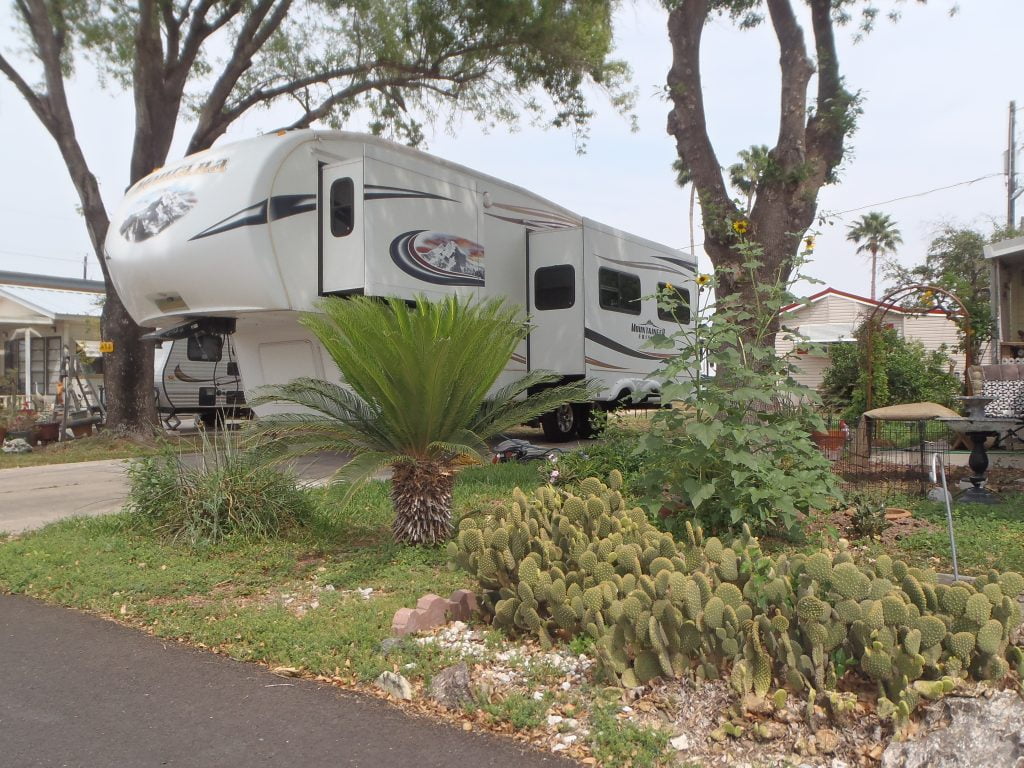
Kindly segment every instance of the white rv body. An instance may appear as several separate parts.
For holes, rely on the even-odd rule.
[[[174,425],[180,416],[190,415],[211,423],[218,418],[243,417],[249,413],[244,394],[244,388],[230,336],[225,341],[220,359],[214,360],[196,359],[196,355],[189,355],[188,338],[165,341],[154,353],[154,381],[158,411],[168,423]]]
[[[659,385],[653,374],[666,355],[644,345],[652,335],[676,328],[674,321],[661,319],[653,295],[666,282],[694,297],[695,261],[683,253],[584,219],[521,188],[415,150],[367,135],[302,129],[216,147],[156,171],[133,186],[113,217],[105,248],[112,279],[131,316],[140,324],[165,328],[197,318],[234,318],[234,347],[247,389],[308,375],[338,381],[339,374],[314,337],[297,322],[299,312],[311,311],[323,295],[415,296],[501,296],[526,309],[535,328],[513,356],[499,385],[532,369],[554,369],[569,379],[592,378],[602,382],[601,402],[657,394]]]

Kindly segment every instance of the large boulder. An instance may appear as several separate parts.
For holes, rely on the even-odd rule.
[[[1024,768],[1024,701],[1012,691],[1002,691],[988,698],[947,697],[931,707],[915,740],[891,743],[882,755],[882,768],[1011,768]]]

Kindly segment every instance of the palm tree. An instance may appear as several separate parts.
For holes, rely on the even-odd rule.
[[[349,493],[385,466],[392,467],[393,534],[398,542],[433,545],[447,539],[452,533],[451,508],[456,462],[465,457],[481,458],[487,438],[568,403],[594,400],[593,384],[585,381],[550,387],[560,376],[550,372],[533,372],[487,395],[528,329],[518,308],[505,305],[501,299],[472,303],[451,296],[436,302],[421,298],[410,304],[398,299],[384,301],[363,297],[323,299],[318,306],[322,314],[305,314],[300,321],[314,333],[342,373],[346,387],[310,377],[262,389],[253,403],[282,402],[302,407],[303,412],[271,415],[260,419],[251,429],[274,449],[286,449],[291,456],[327,450],[350,452],[354,457],[335,477],[351,482]],[[539,391],[521,400],[523,395],[539,387]]]
[[[727,169],[731,185],[745,197],[745,209],[748,216],[752,212],[754,198],[758,185],[770,166],[771,160],[769,149],[766,145],[752,145],[749,149],[741,150],[738,154],[740,161],[732,165]]]
[[[894,221],[886,214],[876,211],[872,211],[862,216],[848,228],[847,239],[857,244],[864,243],[857,248],[857,253],[869,252],[871,256],[871,300],[876,299],[876,281],[877,259],[879,254],[893,253],[897,245],[902,243],[901,235]]]

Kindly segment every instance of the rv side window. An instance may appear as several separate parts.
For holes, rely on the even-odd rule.
[[[673,303],[672,307],[664,307],[659,304],[657,313],[659,319],[666,321],[674,321],[682,325],[690,325],[691,315],[691,295],[689,290],[662,282],[658,282],[658,294],[662,294],[668,289],[670,294],[666,297]]]
[[[333,181],[330,191],[330,219],[332,236],[339,237],[346,236],[352,232],[354,227],[354,186],[351,178],[344,178]]]
[[[598,273],[599,283],[599,304],[601,308],[634,315],[639,315],[641,310],[641,287],[640,278],[635,275],[604,268],[600,268]]]
[[[575,269],[570,265],[559,265],[536,269],[534,280],[534,302],[536,310],[553,310],[571,308],[575,302]]]

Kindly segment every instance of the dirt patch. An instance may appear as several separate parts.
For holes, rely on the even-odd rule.
[[[840,536],[852,539],[858,538],[852,527],[853,508],[833,512],[826,515],[819,515],[809,521],[806,530],[808,535],[817,534],[831,534],[833,531]],[[879,537],[882,543],[888,549],[901,540],[917,533],[939,530],[936,525],[924,519],[912,516],[891,520]]]

